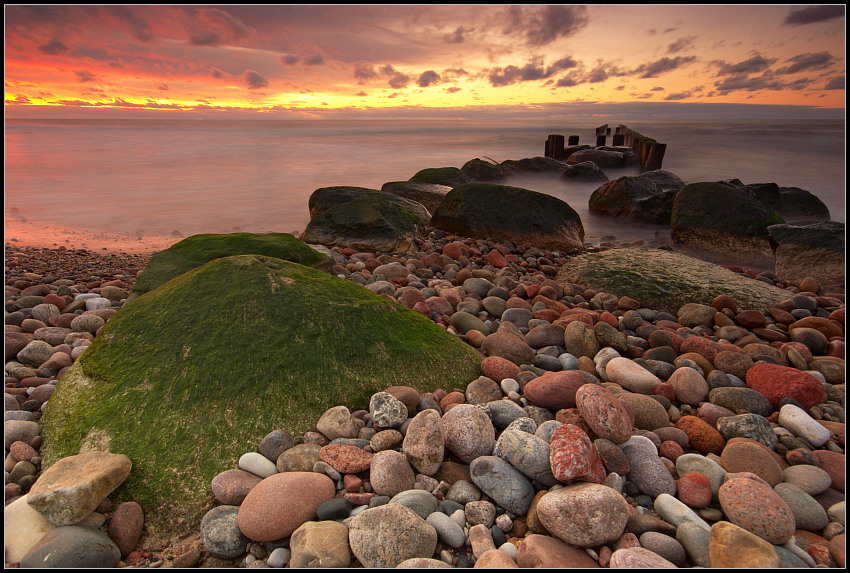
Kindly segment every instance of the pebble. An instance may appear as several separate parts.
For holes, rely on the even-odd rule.
[[[614,490],[603,485],[584,482],[570,485],[545,494],[537,504],[537,512],[542,525],[552,534],[566,543],[578,547],[593,547],[609,543],[619,538],[625,529],[629,514],[629,506],[623,497]]]
[[[759,516],[749,516],[751,529],[766,519],[777,541],[793,520],[798,532],[809,531],[843,542],[843,533],[825,531],[826,523],[843,521],[843,502],[826,507],[817,501],[825,495],[840,495],[844,488],[843,411],[809,409],[841,394],[832,389],[843,369],[817,362],[828,344],[823,331],[844,323],[815,318],[822,298],[797,297],[812,317],[800,319],[777,307],[767,320],[761,312],[714,305],[687,330],[675,317],[641,308],[639,302],[618,309],[616,297],[557,286],[570,295],[562,300],[551,279],[524,278],[520,289],[499,272],[531,271],[502,249],[504,262],[480,242],[458,240],[471,267],[451,271],[461,285],[447,289],[448,280],[423,278],[413,267],[376,260],[360,268],[401,273],[390,291],[409,308],[419,304],[430,317],[439,299],[443,325],[456,324],[467,310],[482,325],[477,346],[498,355],[482,357],[481,377],[462,387],[425,395],[407,386],[374,394],[365,423],[343,405],[327,410],[301,445],[269,433],[256,452],[243,455],[236,468],[217,475],[210,485],[221,512],[230,515],[234,560],[243,557],[246,544],[253,543],[251,566],[281,566],[329,555],[319,547],[313,554],[297,548],[295,531],[310,531],[314,524],[345,519],[348,525],[382,507],[409,508],[418,520],[386,516],[356,530],[365,535],[362,543],[339,535],[339,551],[367,566],[448,566],[434,557],[437,541],[456,565],[466,564],[464,527],[481,526],[477,566],[594,566],[594,557],[561,539],[564,529],[588,522],[599,564],[618,566],[621,562],[711,566],[708,519],[718,525],[740,517],[732,507],[715,504],[722,486],[725,500],[743,482],[764,497]],[[29,442],[38,437],[37,412],[49,392],[27,411],[19,408],[36,395],[14,397],[14,387],[53,390],[49,375],[37,371],[46,361],[55,370],[71,364],[85,348],[64,339],[72,329],[86,335],[85,345],[119,307],[132,285],[78,294],[77,313],[89,304],[103,307],[96,314],[75,314],[53,285],[42,285],[26,316],[7,318],[7,344],[26,332],[9,332],[9,325],[25,323],[39,340],[26,339],[7,360],[6,445],[15,462],[29,462],[14,474],[22,479],[37,477],[41,458]],[[246,537],[239,526],[240,515],[272,510],[276,499],[257,505],[255,498],[279,476],[301,472],[332,482],[324,497],[291,535],[287,547],[275,547],[277,541]],[[599,487],[625,501],[608,483],[618,483],[663,517],[655,529],[639,532],[642,547],[619,546],[629,518],[650,518],[603,496],[591,503],[563,492]],[[556,480],[548,454],[559,449],[569,426],[589,440],[582,445],[592,481]],[[746,437],[770,447],[779,431],[766,433],[769,421],[795,437],[810,455],[775,456],[739,438]],[[122,503],[109,523],[121,555],[132,555],[137,520],[123,517]],[[305,487],[304,493],[287,494],[286,518],[294,523],[321,488]],[[356,467],[334,460],[355,490],[338,490],[343,476],[323,461],[332,451],[370,460]],[[707,338],[714,323],[733,342],[748,342],[743,351]],[[409,544],[390,532],[396,520],[420,532]],[[593,521],[591,507],[613,503],[606,524]],[[776,488],[739,476],[723,484],[729,468],[735,473],[752,472]],[[770,321],[793,326],[790,338],[775,338]],[[738,535],[728,554],[745,550],[753,539]],[[488,271],[475,269],[476,254],[499,265]],[[404,546],[419,544],[423,555],[401,559]],[[370,561],[369,552],[379,548],[391,561]],[[631,358],[652,350],[665,362]],[[793,518],[782,521],[778,499],[787,505]],[[440,399],[448,393],[448,412],[441,418]],[[383,475],[403,483],[386,490]],[[774,550],[787,563],[790,549]],[[428,272],[447,268],[443,259]],[[749,457],[748,466],[729,461]],[[476,295],[463,298],[465,285]],[[580,302],[591,309],[570,308]],[[843,328],[829,335],[843,337]]]
[[[794,535],[795,527],[794,515],[789,506],[770,486],[751,479],[737,478],[726,481],[720,488],[718,496],[723,512],[731,522],[775,545],[782,545]]]

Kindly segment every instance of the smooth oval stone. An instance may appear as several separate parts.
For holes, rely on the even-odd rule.
[[[403,491],[413,488],[415,481],[415,475],[404,454],[393,450],[385,450],[371,456],[370,481],[374,492],[379,495],[393,496]]]
[[[549,443],[534,435],[520,430],[507,428],[500,436],[497,456],[503,458],[529,478],[537,481],[547,487],[554,485],[558,482],[552,474],[549,457]]]
[[[778,423],[796,435],[805,439],[815,447],[819,447],[826,443],[831,438],[831,432],[826,428],[815,420],[803,409],[791,404],[786,404],[780,408],[779,412]]]
[[[243,554],[249,539],[243,535],[238,526],[238,507],[230,505],[224,505],[215,507],[205,514],[201,522],[200,529],[204,547],[211,555],[223,559],[233,559]]]
[[[424,520],[430,514],[437,510],[439,503],[435,496],[428,491],[409,489],[401,492],[392,497],[388,503],[403,505],[411,509]]]
[[[111,568],[116,566],[121,557],[120,550],[108,536],[100,531],[86,527],[70,525],[58,527],[46,533],[39,542],[35,544],[21,560],[19,565],[23,568],[43,567],[56,568]]]
[[[437,544],[438,536],[436,530],[422,518],[409,508],[398,504],[391,503],[366,510],[354,517],[349,526],[349,541],[352,553],[365,568],[393,568],[407,559],[432,557]]]
[[[827,471],[821,468],[816,466],[801,464],[782,469],[782,480],[795,485],[800,488],[809,495],[818,495],[824,492],[832,486],[832,479]]]
[[[609,361],[606,366],[606,372],[608,379],[633,392],[644,394],[651,394],[655,387],[662,382],[659,378],[638,364],[627,358],[619,357]]]
[[[429,409],[418,413],[413,418],[408,426],[402,445],[403,452],[412,466],[420,473],[431,476],[435,474],[443,460],[445,439],[441,417],[436,410]]]
[[[465,463],[470,463],[476,458],[489,455],[492,451],[495,441],[495,429],[489,417],[479,406],[468,404],[460,404],[451,408],[442,418],[443,429],[445,437],[445,447],[453,453]]]
[[[695,512],[679,500],[672,496],[666,493],[662,493],[655,498],[653,508],[665,521],[678,527],[684,523],[691,523],[709,532],[710,526]]]
[[[793,513],[797,529],[802,529],[814,532],[819,532],[825,528],[829,522],[829,517],[825,509],[810,495],[792,483],[783,483],[778,484],[774,487],[774,491],[787,503]]]
[[[782,481],[782,467],[770,451],[763,444],[743,438],[734,438],[723,450],[721,454],[721,463],[726,470],[731,473],[751,472],[761,478],[772,487]]]
[[[632,423],[625,405],[612,394],[601,386],[587,384],[580,387],[576,393],[576,404],[583,418],[598,437],[610,440],[616,444],[623,443],[631,437]]]
[[[262,478],[265,478],[278,473],[275,463],[259,453],[253,452],[244,453],[239,459],[238,464],[238,468]]]
[[[462,528],[447,515],[438,511],[432,513],[426,518],[426,522],[436,530],[439,539],[450,546],[455,548],[459,548],[463,546],[465,542],[465,536]]]
[[[334,498],[324,502],[318,506],[316,512],[318,520],[332,520],[346,518],[351,512],[352,508],[352,504],[347,498]]]
[[[291,559],[290,568],[329,568],[348,567],[351,560],[348,538],[348,529],[344,524],[333,521],[307,521],[293,533],[290,539]]]
[[[677,568],[677,566],[660,555],[653,551],[642,547],[631,547],[629,548],[619,549],[612,554],[609,564],[609,568]]]
[[[576,393],[580,387],[586,384],[586,380],[575,369],[557,372],[548,372],[528,382],[523,389],[523,396],[534,405],[554,410],[576,407]]]
[[[709,548],[710,568],[778,568],[784,567],[773,545],[743,528],[732,523],[724,521],[720,521],[712,526],[709,537]]]
[[[795,527],[794,515],[787,503],[769,486],[751,479],[741,478],[727,480],[720,488],[718,496],[723,511],[730,521],[763,539],[777,545],[783,544],[794,535]]]
[[[578,547],[593,547],[609,543],[617,539],[622,535],[629,517],[629,507],[622,495],[607,486],[590,483],[576,483],[556,490],[543,495],[537,504],[537,515],[544,527],[553,535],[568,544]]]
[[[600,456],[587,435],[577,426],[570,424],[564,424],[556,429],[553,433],[549,447],[549,460],[553,475],[557,480],[567,483],[578,480],[599,483],[604,483],[606,476],[604,465]]]
[[[517,515],[525,515],[534,495],[534,489],[529,480],[518,470],[502,459],[494,456],[482,456],[475,459],[470,465],[470,475],[476,486],[502,507]]]
[[[629,474],[630,481],[644,494],[654,498],[663,492],[672,495],[676,495],[676,483],[666,466],[654,452],[649,453],[646,449],[638,446],[623,446],[623,451],[629,463],[631,470]]]
[[[707,382],[700,373],[691,368],[677,368],[667,381],[673,388],[676,398],[679,403],[695,406],[707,399],[709,392],[709,387]]]
[[[804,408],[808,408],[826,400],[826,392],[822,384],[812,375],[790,367],[774,364],[765,363],[756,365],[747,371],[746,380],[747,386],[756,390],[767,397],[774,409],[778,409],[780,400],[786,397],[791,397],[798,401]]]
[[[211,482],[211,490],[214,496],[221,504],[236,506],[240,505],[251,489],[261,482],[263,478],[250,472],[238,469],[231,469],[220,473],[215,476]]]

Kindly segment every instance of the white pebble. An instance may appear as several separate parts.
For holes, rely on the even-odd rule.
[[[511,378],[506,378],[501,381],[500,385],[502,390],[506,395],[512,392],[518,392],[520,388],[519,383],[515,379]]]
[[[814,446],[819,447],[828,441],[831,436],[831,432],[815,420],[804,410],[792,404],[786,404],[781,408],[779,413],[778,422],[781,426],[794,433],[796,436],[804,438]]]
[[[238,464],[238,468],[263,478],[269,477],[278,473],[275,463],[264,456],[256,452],[248,452],[240,457]]]
[[[283,567],[290,562],[291,554],[289,549],[281,547],[274,549],[267,559],[267,563],[270,567],[279,568]]]
[[[510,542],[506,542],[497,548],[505,553],[515,561],[516,561],[518,551],[517,546]]]

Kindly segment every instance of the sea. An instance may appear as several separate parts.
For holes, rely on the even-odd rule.
[[[605,119],[586,118],[572,121],[534,119],[526,121],[434,120],[87,120],[7,119],[5,123],[5,243],[52,247],[99,248],[98,242],[130,251],[157,250],[197,233],[284,232],[298,236],[309,222],[308,199],[317,188],[342,185],[380,189],[385,182],[405,181],[424,167],[460,167],[474,157],[499,162],[543,155],[548,134],[579,135],[581,143],[596,145],[596,129]],[[846,207],[846,133],[844,120],[635,121],[609,123],[612,132],[621,124],[667,145],[662,167],[688,183],[736,178],[747,184],[771,182],[810,191],[828,206],[833,220],[844,222]],[[600,183],[564,182],[554,177],[524,176],[506,182],[564,199],[582,218],[587,241],[664,241],[670,237],[668,227],[612,219],[590,214],[587,200]],[[636,167],[605,171],[609,179],[639,173]]]

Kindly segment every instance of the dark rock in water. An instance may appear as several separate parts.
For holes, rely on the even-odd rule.
[[[773,225],[768,228],[769,242],[776,258],[775,272],[780,278],[800,280],[806,277],[816,278],[824,292],[845,292],[845,223],[830,221],[814,221]]]
[[[627,296],[640,302],[641,306],[676,314],[677,310],[686,303],[698,303],[710,305],[719,294],[728,294],[743,308],[767,312],[780,302],[788,298],[788,292],[771,285],[745,277],[711,263],[699,260],[684,254],[645,247],[616,249],[595,253],[586,253],[570,258],[560,270],[555,280],[561,284],[573,283],[620,296]]]
[[[308,224],[301,238],[308,243],[317,243],[327,246],[350,247],[364,251],[396,253],[410,253],[416,249],[416,239],[422,238],[424,230],[421,219],[417,214],[402,206],[398,202],[376,195],[371,197],[366,197],[327,209],[312,219]],[[400,198],[384,193],[387,197]]]
[[[517,160],[509,160],[503,161],[500,165],[506,175],[531,174],[540,174],[551,173],[556,175],[560,175],[568,168],[564,163],[553,158],[538,156],[532,158],[528,158]]]
[[[393,193],[366,188],[345,186],[332,186],[318,189],[312,193],[308,201],[308,205],[310,212],[311,220],[328,209],[360,199],[373,197],[387,200],[396,204],[400,207],[409,211],[415,215],[423,229],[427,228],[432,213],[419,202]]]
[[[468,182],[466,177],[459,168],[453,167],[443,167],[439,168],[428,168],[421,170],[412,176],[408,181],[417,182],[430,183],[444,185],[451,187],[456,187]]]
[[[586,149],[571,154],[566,160],[568,164],[575,164],[590,161],[603,169],[610,168],[622,167],[626,165],[626,160],[624,154],[618,151],[612,151],[597,149]]]
[[[121,557],[121,552],[108,536],[100,531],[84,527],[74,525],[58,527],[46,533],[39,542],[35,544],[21,560],[20,565],[23,568],[111,568],[116,566]]]
[[[583,150],[592,149],[591,146],[584,144],[580,145],[574,145],[565,147],[563,156],[556,157],[559,159],[566,161],[573,154]]]
[[[427,209],[429,213],[433,213],[451,188],[445,185],[417,182],[404,181],[400,182],[389,182],[384,184],[381,190],[406,199],[419,203]]]
[[[671,213],[671,238],[676,248],[703,256],[710,260],[739,263],[757,267],[772,268],[774,263],[773,253],[768,243],[767,227],[785,222],[774,210],[768,208],[746,191],[724,182],[702,182],[687,185],[676,194]]]
[[[746,191],[770,209],[774,210],[787,222],[793,222],[809,220],[830,220],[830,214],[827,206],[817,197],[808,191],[795,187],[781,187],[774,183],[744,184],[737,179],[723,181]]]
[[[635,176],[626,176],[610,181],[593,192],[589,200],[589,208],[592,213],[622,217],[629,217],[653,223],[669,223],[675,194],[686,184],[670,172],[658,170]]]
[[[481,239],[488,238],[498,242],[510,241],[516,245],[527,241],[540,248],[564,251],[583,249],[584,228],[579,215],[565,202],[552,196],[516,187],[482,183],[471,183],[456,188],[447,194],[443,202],[432,217],[431,224],[441,230]]]
[[[461,172],[466,178],[468,182],[487,182],[500,183],[504,181],[507,177],[505,170],[501,165],[489,162],[476,158],[465,163],[461,168]]]
[[[403,383],[422,393],[437,387],[463,387],[480,375],[481,354],[427,318],[354,283],[295,263],[256,255],[219,258],[172,280],[121,308],[62,378],[41,417],[44,467],[79,451],[81,446],[121,451],[133,461],[133,472],[110,496],[114,504],[133,499],[143,507],[146,522],[163,534],[195,527],[215,499],[209,494],[212,478],[236,465],[247,444],[257,444],[275,427],[299,436],[312,429],[327,409],[342,404],[364,408],[374,393]]]
[[[200,234],[191,236],[154,255],[137,280],[133,290],[133,298],[152,290],[175,277],[215,259],[228,256],[250,254],[262,255],[287,260],[308,266],[329,270],[332,261],[288,233],[268,233],[262,234],[242,233],[230,234]]]
[[[561,180],[600,181],[608,181],[607,175],[594,163],[589,161],[572,165],[568,165],[566,169],[561,176]]]

